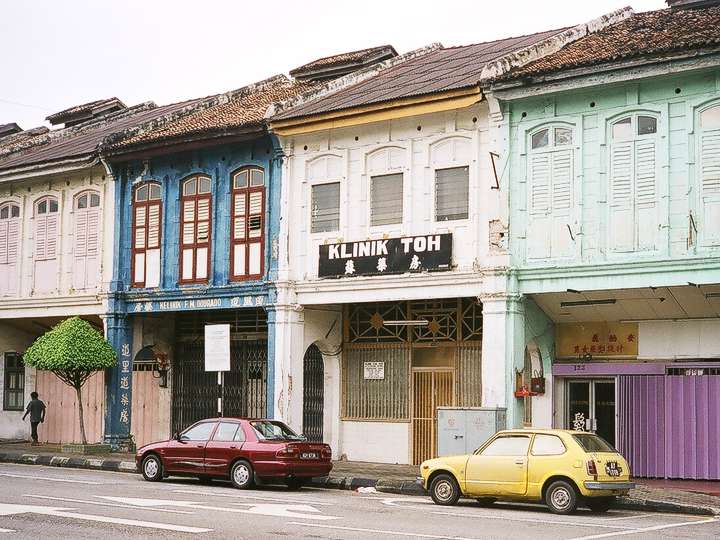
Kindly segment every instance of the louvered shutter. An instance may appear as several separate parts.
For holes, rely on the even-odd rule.
[[[154,203],[147,206],[147,213],[148,217],[147,226],[147,248],[145,254],[146,268],[145,287],[158,287],[160,284],[160,262],[161,208],[160,203]]]
[[[634,142],[617,142],[612,144],[610,164],[610,190],[609,199],[610,215],[609,232],[610,246],[614,251],[625,252],[634,251],[634,231],[633,200]]]
[[[402,223],[403,217],[403,174],[390,174],[392,175],[375,176],[371,178],[371,226],[378,226],[396,224]]]
[[[233,276],[237,277],[246,275],[247,227],[247,193],[235,193],[233,197],[234,203],[233,213],[234,217],[233,229],[232,233],[234,242],[233,249]]]
[[[550,254],[550,227],[551,191],[551,175],[552,159],[550,153],[529,154],[529,219],[527,237],[526,236],[528,258],[535,259],[548,258]]]
[[[641,140],[635,142],[635,178],[634,187],[635,194],[634,198],[635,204],[635,226],[637,233],[637,250],[654,250],[657,246],[658,233],[659,227],[656,176],[656,144],[654,140]]]
[[[700,189],[702,218],[701,225],[701,238],[704,245],[720,245],[720,131],[712,131],[703,134],[701,141],[701,185]]]
[[[19,237],[19,220],[11,218],[0,221],[0,296],[13,296],[17,294],[17,264]]]
[[[35,235],[34,239],[35,249],[34,251],[36,260],[42,260],[46,259],[47,247],[46,249],[47,227],[47,215],[38,215],[35,219]]]
[[[569,257],[572,253],[572,242],[568,228],[570,224],[573,204],[573,155],[571,149],[552,152],[551,182],[552,192],[551,207],[552,221],[551,256],[555,258],[560,257]]]
[[[262,247],[263,225],[264,191],[254,191],[249,193],[248,220],[248,237],[249,241],[248,270],[248,275],[260,275],[262,266]]]
[[[0,223],[0,265],[8,264],[8,244],[9,224],[9,220],[2,220]]]
[[[48,260],[56,258],[57,255],[58,213],[48,214],[46,222],[47,226],[46,231],[47,231],[46,238],[46,250],[45,255]]]

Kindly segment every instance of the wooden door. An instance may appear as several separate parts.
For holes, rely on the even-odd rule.
[[[455,395],[454,369],[414,368],[412,374],[413,395],[412,440],[412,464],[419,464],[428,459],[435,457],[437,452],[436,437],[436,428],[437,406],[453,406],[456,400]]]
[[[137,448],[150,443],[161,440],[160,407],[160,396],[159,379],[155,378],[152,370],[152,364],[140,364],[135,366],[132,383],[132,401],[131,432]],[[147,365],[148,369],[136,369]]]

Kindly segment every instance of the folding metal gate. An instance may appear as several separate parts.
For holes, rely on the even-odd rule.
[[[455,370],[445,369],[413,368],[412,372],[413,392],[412,423],[413,439],[412,464],[418,464],[437,455],[436,442],[436,425],[437,407],[455,405],[454,381]]]
[[[217,405],[218,389],[216,372],[205,372],[204,367],[204,344],[201,340],[193,343],[183,343],[177,347],[172,366],[173,381],[172,424],[173,432],[180,431],[197,420],[217,416]],[[252,341],[231,340],[231,371],[224,373],[224,386],[223,415],[258,418],[266,416],[267,392],[267,341],[262,340]]]
[[[619,377],[619,449],[628,458],[634,476],[643,477],[701,479],[720,479],[720,373],[717,367],[671,368],[668,375],[639,375]],[[679,370],[696,374],[673,374]]]
[[[321,352],[315,345],[311,345],[304,354],[303,389],[303,432],[309,441],[318,442],[323,441],[324,387],[324,366]]]

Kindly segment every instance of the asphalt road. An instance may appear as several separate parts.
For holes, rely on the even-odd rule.
[[[307,488],[294,493],[283,487],[268,487],[242,492],[221,481],[206,486],[193,479],[171,479],[158,483],[146,483],[139,475],[20,465],[1,464],[0,469],[0,540],[21,538],[50,539],[198,538],[202,539],[229,538],[263,539],[269,538],[358,539],[428,538],[435,539],[536,539],[653,538],[720,538],[720,520],[701,517],[621,511],[594,516],[584,509],[571,516],[554,516],[540,506],[500,504],[483,509],[471,501],[465,501],[453,508],[438,507],[425,498]]]

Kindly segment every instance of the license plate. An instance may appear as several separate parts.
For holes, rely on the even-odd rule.
[[[619,477],[622,473],[622,468],[615,461],[611,461],[606,463],[605,469],[608,476],[615,477]]]
[[[318,454],[314,452],[304,452],[300,454],[301,459],[316,459],[318,458]]]

